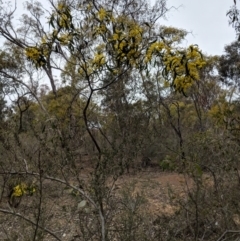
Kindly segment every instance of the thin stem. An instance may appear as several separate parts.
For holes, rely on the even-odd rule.
[[[37,225],[36,223],[22,215],[23,214],[18,213],[8,210],[0,208],[0,212],[12,215],[19,217],[35,226]],[[38,229],[39,228],[43,230],[51,235],[57,240],[62,241],[59,237],[54,234],[54,232],[40,225],[38,225]]]

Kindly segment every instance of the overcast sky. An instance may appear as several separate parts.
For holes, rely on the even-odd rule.
[[[192,33],[188,36],[186,45],[193,44],[198,44],[201,50],[205,53],[212,55],[219,55],[223,54],[224,48],[225,45],[230,43],[235,40],[235,34],[234,30],[228,23],[228,16],[227,18],[226,13],[230,8],[233,4],[233,0],[168,0],[168,7],[172,6],[177,7],[177,10],[173,9],[167,14],[169,20],[165,21],[162,20],[162,24],[170,25],[176,27],[185,29]]]
[[[219,55],[223,54],[224,48],[225,45],[230,43],[235,40],[235,34],[234,30],[228,23],[228,18],[226,14],[230,7],[233,3],[233,0],[167,0],[168,7],[173,6],[178,9],[173,9],[167,14],[168,20],[166,21],[161,19],[160,23],[164,25],[169,25],[175,27],[182,28],[190,32],[184,45],[186,46],[192,44],[198,44],[200,49],[205,53],[212,55]],[[22,4],[26,0],[17,0],[17,7],[19,8],[18,15],[22,10]],[[49,0],[42,0],[40,1],[46,8],[46,3]],[[152,2],[153,0],[147,0]],[[15,2],[15,0],[10,1]]]

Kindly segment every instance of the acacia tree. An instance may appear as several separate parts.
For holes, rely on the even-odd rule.
[[[159,26],[158,19],[164,16],[167,10],[165,0],[157,1],[155,5],[151,7],[144,1],[49,1],[52,11],[48,16],[48,23],[43,22],[43,18],[47,13],[39,2],[26,3],[28,14],[23,15],[22,21],[24,25],[17,30],[14,26],[13,21],[14,11],[7,12],[7,8],[1,8],[0,35],[12,49],[8,49],[9,54],[14,53],[22,62],[18,77],[7,71],[6,65],[0,68],[0,73],[5,77],[21,87],[21,92],[17,91],[17,103],[21,121],[23,115],[27,114],[33,124],[30,132],[25,133],[21,131],[12,133],[12,137],[9,141],[9,146],[14,148],[15,155],[9,155],[9,161],[2,169],[3,180],[10,176],[17,176],[22,180],[25,176],[30,177],[38,188],[34,201],[33,220],[31,214],[21,213],[16,213],[10,209],[0,208],[0,212],[17,216],[33,224],[32,238],[44,237],[44,231],[60,241],[64,231],[58,235],[52,230],[56,230],[48,215],[51,211],[47,201],[52,198],[50,189],[57,186],[43,186],[46,180],[66,186],[74,193],[81,196],[72,203],[81,201],[78,206],[80,210],[85,209],[84,223],[77,222],[81,234],[80,238],[87,240],[97,238],[103,241],[112,239],[117,234],[113,230],[121,230],[124,220],[117,222],[119,213],[112,208],[115,199],[111,195],[117,177],[122,173],[117,165],[111,165],[119,158],[114,149],[105,148],[105,142],[111,143],[107,131],[102,128],[106,122],[103,117],[110,117],[99,114],[98,118],[90,118],[90,107],[104,95],[112,100],[113,106],[123,108],[127,105],[136,105],[136,100],[131,96],[133,92],[125,93],[129,86],[141,85],[152,75],[153,82],[160,76],[173,89],[184,94],[194,82],[199,80],[198,70],[205,64],[197,46],[192,45],[185,49],[178,46],[186,33],[181,30]],[[77,110],[81,113],[75,116],[84,120],[85,132],[83,136],[87,134],[98,152],[91,156],[92,166],[90,178],[86,179],[82,178],[83,173],[74,155],[70,145],[66,145],[69,136],[65,135],[66,128],[63,129],[57,113],[48,108],[47,103],[39,94],[38,89],[39,84],[35,78],[37,73],[44,73],[51,86],[53,96],[60,104],[64,91],[57,89],[54,74],[55,70],[60,72],[70,86],[71,97],[65,113],[74,114],[70,111],[80,95],[85,105]],[[31,189],[15,182],[10,198],[19,195],[17,187],[21,187],[22,191],[20,196]],[[33,115],[36,103],[41,107],[42,115]],[[122,113],[118,110],[119,124],[126,123]],[[29,76],[29,84],[24,81],[25,75]],[[85,208],[87,202],[91,208],[90,212]],[[123,233],[133,229],[126,226]],[[112,185],[109,186],[109,178],[113,178]],[[67,217],[62,227],[68,224]],[[57,214],[53,214],[55,220],[59,218]],[[32,102],[24,97],[31,96]],[[67,121],[67,127],[71,127],[71,123]],[[123,141],[131,141],[124,136]],[[52,229],[46,229],[46,224]],[[134,237],[131,232],[128,237]],[[138,90],[135,95],[142,93]],[[111,229],[114,224],[116,229]],[[14,125],[14,119],[10,123]],[[120,158],[126,158],[122,154]],[[120,131],[124,132],[123,126]],[[59,206],[64,210],[64,206]]]

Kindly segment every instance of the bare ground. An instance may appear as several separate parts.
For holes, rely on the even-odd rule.
[[[129,175],[125,175],[120,178],[117,183],[120,188],[128,183],[136,183],[136,187],[135,192],[142,192],[146,197],[148,201],[148,209],[154,214],[159,215],[163,214],[167,215],[171,215],[178,209],[170,204],[169,192],[173,195],[178,195],[182,197],[186,194],[187,189],[192,188],[192,182],[189,178],[184,176],[183,174],[154,171],[150,169],[139,173],[133,176]]]

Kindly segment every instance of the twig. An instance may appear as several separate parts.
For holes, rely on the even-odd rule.
[[[8,210],[0,208],[0,212],[12,215],[19,217],[35,226],[36,226],[36,223],[22,215],[23,214],[18,213]],[[55,240],[63,241],[58,237],[50,230],[46,228],[41,226],[42,225],[38,225],[38,229],[39,228],[43,230],[51,235],[55,238],[57,239]]]
[[[240,230],[226,230],[220,237],[217,241],[221,241],[227,233],[239,233],[240,235]]]

